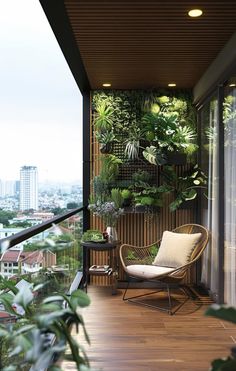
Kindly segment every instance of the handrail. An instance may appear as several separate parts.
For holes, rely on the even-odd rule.
[[[46,230],[54,225],[59,223],[72,216],[86,209],[86,206],[74,209],[69,212],[67,212],[58,216],[56,216],[38,225],[27,228],[26,229],[15,234],[2,239],[0,239],[0,252],[1,250],[1,246],[5,245],[6,243],[8,249],[28,239],[29,238],[34,236]]]

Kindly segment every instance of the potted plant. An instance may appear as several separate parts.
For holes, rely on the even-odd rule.
[[[143,119],[142,119],[145,125],[145,134],[151,139],[150,142],[151,145],[146,147],[143,152],[143,155],[146,160],[155,165],[162,165],[166,163],[185,164],[187,155],[190,155],[195,152],[198,147],[194,142],[196,135],[195,131],[189,126],[180,122],[178,112],[160,112],[158,113],[149,113],[144,115]]]
[[[112,188],[111,191],[111,199],[114,203],[117,208],[121,208],[124,200],[122,194],[121,190],[118,188]]]
[[[163,186],[157,187],[146,184],[142,186],[137,191],[133,192],[133,194],[135,205],[135,210],[138,212],[159,212],[159,208],[163,206],[163,202],[162,197],[164,192],[166,191]]]
[[[125,146],[125,155],[127,156],[128,160],[134,160],[138,158],[139,156],[140,142],[142,139],[142,131],[140,128],[136,127],[131,127],[129,132],[128,137],[124,142]]]
[[[123,203],[122,205],[123,207],[127,207],[131,205],[132,199],[132,194],[130,190],[128,189],[124,189],[121,191],[121,195],[123,199]]]
[[[91,210],[94,215],[97,216],[101,217],[106,227],[106,231],[108,235],[108,241],[114,241],[118,240],[116,229],[116,225],[117,221],[123,213],[123,209],[119,207],[116,206],[114,201],[109,200],[102,202],[100,200],[97,200],[93,203],[88,205],[88,209]]]
[[[188,126],[177,126],[173,135],[171,139],[172,141],[172,150],[169,150],[167,156],[167,163],[170,164],[184,165],[186,162],[187,156],[191,156],[197,150],[198,146],[193,142],[196,138],[196,134],[194,130]]]
[[[107,154],[101,157],[101,167],[100,176],[101,180],[107,183],[108,184],[112,183],[116,178],[119,172],[119,165],[122,164],[122,160],[121,160],[116,156],[112,154]]]
[[[112,151],[112,144],[117,141],[117,140],[113,131],[112,130],[110,131],[100,132],[96,132],[96,138],[98,141],[100,145],[100,149],[101,153],[111,153]]]
[[[81,240],[83,242],[94,242],[103,241],[104,239],[102,232],[98,230],[92,230],[90,229],[83,233]]]
[[[207,177],[196,164],[193,168],[185,172],[184,176],[178,176],[174,170],[172,166],[165,166],[162,172],[162,176],[164,180],[164,185],[167,185],[169,188],[169,192],[173,192],[175,197],[174,201],[169,204],[170,211],[175,211],[179,208],[183,207],[187,208],[189,204],[189,201],[196,200],[198,193],[198,189],[205,188],[207,183]]]
[[[113,120],[114,108],[113,110],[112,106],[108,105],[106,101],[101,101],[100,103],[96,105],[96,111],[94,115],[94,124],[97,131],[102,132],[111,130],[113,126]]]

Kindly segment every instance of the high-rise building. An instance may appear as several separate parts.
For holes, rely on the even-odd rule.
[[[15,195],[19,197],[20,193],[20,181],[18,180],[16,181],[15,182]]]
[[[36,210],[38,209],[38,176],[37,167],[33,166],[23,166],[20,170],[20,210],[24,211],[25,210],[33,209]]]
[[[0,197],[14,196],[16,192],[16,181],[8,180],[0,180]]]

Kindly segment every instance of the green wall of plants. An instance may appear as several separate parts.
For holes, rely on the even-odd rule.
[[[158,208],[163,205],[163,198],[166,193],[173,193],[173,200],[169,206],[171,211],[175,210],[185,201],[194,199],[197,195],[197,188],[203,186],[206,181],[204,175],[196,164],[197,141],[196,126],[196,113],[192,103],[192,94],[187,91],[167,90],[137,91],[102,90],[93,92],[92,101],[93,135],[99,143],[101,154],[101,170],[99,175],[93,178],[93,192],[91,196],[93,205],[97,202],[104,202],[112,199],[112,194],[120,192],[119,202],[128,205],[138,207],[142,206],[149,210],[154,207]],[[186,165],[181,167],[181,173],[179,169],[179,165]],[[117,192],[111,191],[118,188]]]

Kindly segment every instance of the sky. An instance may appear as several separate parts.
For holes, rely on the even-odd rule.
[[[19,180],[20,166],[38,166],[39,182],[69,182],[82,181],[82,97],[69,68],[59,47],[45,15],[38,0],[0,0],[1,9],[0,16],[0,138],[0,180]]]

